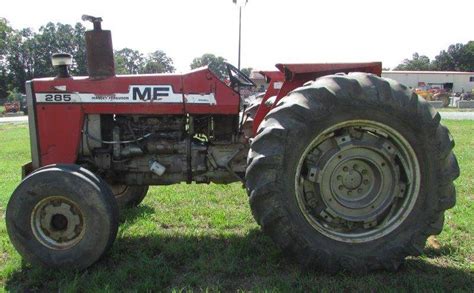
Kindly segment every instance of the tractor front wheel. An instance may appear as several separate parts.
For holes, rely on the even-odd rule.
[[[347,76],[337,75],[324,77],[295,90],[281,101],[266,117],[251,145],[246,180],[253,215],[264,231],[284,250],[304,265],[331,271],[345,269],[358,272],[382,268],[397,269],[406,256],[421,254],[428,236],[440,233],[443,227],[444,211],[455,204],[455,192],[453,181],[460,173],[453,151],[454,143],[447,129],[440,124],[440,116],[429,104],[405,87],[392,80],[385,80],[370,74],[355,73]]]
[[[57,165],[39,169],[24,179],[14,192],[8,204],[6,212],[6,221],[8,233],[12,243],[21,255],[31,263],[53,268],[82,269],[91,265],[99,259],[112,244],[116,236],[118,227],[118,208],[113,196],[105,182],[91,173],[73,165]]]

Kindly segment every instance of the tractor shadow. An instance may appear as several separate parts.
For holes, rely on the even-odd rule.
[[[405,265],[397,272],[378,271],[363,275],[355,275],[342,272],[334,274],[303,270],[283,256],[279,249],[257,228],[244,233],[237,232],[221,235],[198,231],[184,234],[171,230],[157,228],[156,234],[141,237],[119,236],[112,248],[100,261],[87,270],[78,272],[49,270],[23,264],[19,270],[13,272],[7,277],[5,290],[15,291],[96,291],[100,290],[113,291],[155,291],[176,289],[201,291],[207,288],[212,291],[235,291],[239,289],[261,291],[266,289],[272,291],[318,291],[325,289],[330,291],[367,290],[383,291],[387,288],[391,288],[410,291],[420,289],[435,288],[440,291],[467,290],[474,288],[474,274],[446,266],[434,265],[420,258],[408,259]],[[444,255],[444,251],[454,251],[450,248],[446,248],[440,253],[426,251],[430,258]],[[126,221],[132,220],[134,213],[128,215]],[[141,213],[148,213],[149,209],[143,208]]]

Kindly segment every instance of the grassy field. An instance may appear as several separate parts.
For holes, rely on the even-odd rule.
[[[304,271],[283,256],[270,239],[263,235],[250,213],[246,194],[240,184],[224,185],[180,185],[152,188],[144,202],[137,208],[126,211],[121,217],[121,224],[116,242],[105,258],[86,271],[76,272],[46,270],[25,264],[10,243],[6,231],[4,215],[8,198],[20,180],[20,165],[29,159],[28,133],[26,126],[0,125],[0,169],[2,173],[0,185],[0,289],[16,291],[113,291],[146,291],[162,289],[169,291],[234,291],[238,290],[269,291],[321,291],[325,292],[342,291],[346,292],[425,291],[474,291],[474,121],[443,121],[451,130],[457,143],[456,152],[461,168],[461,176],[456,182],[458,193],[457,207],[447,212],[445,228],[441,235],[431,239],[422,257],[408,259],[399,272],[376,272],[362,276],[340,273],[334,275]]]
[[[474,112],[474,109],[472,108],[460,108],[451,107],[447,108],[441,108],[437,110],[440,112]]]

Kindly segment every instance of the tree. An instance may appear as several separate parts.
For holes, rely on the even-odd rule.
[[[87,52],[85,38],[85,34],[86,28],[80,23],[76,23],[73,34],[73,38],[75,46],[74,49],[74,63],[73,74],[85,76],[88,75],[87,60]]]
[[[18,89],[14,88],[14,89],[8,91],[8,94],[7,99],[9,102],[20,101],[22,93],[18,92]]]
[[[56,73],[51,63],[51,56],[55,53],[62,52],[71,53],[74,57],[74,62],[71,68],[71,72],[76,75],[87,75],[85,40],[84,35],[85,28],[78,22],[74,27],[68,24],[63,24],[59,23],[55,24],[50,22],[44,26],[40,27],[39,32],[35,33],[29,28],[18,31],[13,31],[8,39],[7,44],[6,64],[9,89],[18,88],[21,92],[25,92],[25,81],[37,77],[54,76]]]
[[[0,18],[0,99],[5,98],[8,94],[7,68],[7,64],[6,60],[7,56],[7,50],[8,42],[11,37],[13,30],[9,25],[7,20],[4,18]]]
[[[145,60],[145,63],[143,73],[171,73],[175,71],[175,69],[173,65],[173,60],[169,57],[163,51],[159,50],[149,54]]]
[[[190,65],[191,69],[194,69],[205,66],[209,66],[209,69],[215,73],[220,79],[224,79],[227,74],[226,70],[226,66],[225,63],[226,59],[222,57],[218,57],[213,54],[206,53],[208,54],[205,54],[200,57],[194,58],[191,64]]]
[[[253,68],[249,67],[250,68],[242,68],[241,71],[243,73],[247,76],[250,77],[251,71],[252,73]]]
[[[124,48],[120,50],[114,52],[115,58],[115,68],[117,74],[137,74],[142,72],[144,67],[144,59],[143,54],[136,50],[128,48]]]
[[[6,55],[8,39],[13,31],[13,29],[9,26],[8,21],[4,18],[0,18],[0,62],[2,62],[5,55]]]
[[[10,90],[16,88],[20,90],[20,92],[25,92],[25,82],[34,77],[35,61],[39,60],[38,56],[35,56],[35,50],[37,46],[34,39],[34,32],[30,29],[23,29],[20,31],[16,31],[11,37],[7,46],[8,53],[7,58],[8,81],[9,83],[8,87]]]
[[[474,41],[471,41],[464,45],[460,43],[456,44],[450,45],[447,50],[440,51],[440,54],[435,57],[433,64],[437,70],[448,71],[474,71]]]
[[[427,71],[432,69],[431,65],[430,60],[427,56],[423,55],[420,56],[418,53],[414,53],[412,57],[412,59],[405,59],[402,64],[400,64],[392,70],[399,71],[403,70],[410,71]]]
[[[394,70],[409,70],[416,71],[423,70],[446,71],[467,71],[471,72],[474,71],[474,41],[469,41],[468,43],[464,44],[459,43],[450,45],[447,50],[442,50],[431,63],[430,60],[427,56],[421,55],[414,53],[412,59],[405,59],[403,63],[394,68]]]
[[[74,27],[68,24],[55,23],[55,24],[51,22],[39,28],[39,33],[33,36],[35,45],[34,54],[35,59],[34,74],[35,77],[55,75],[55,71],[51,64],[51,57],[53,53],[63,52],[72,54],[74,58],[74,62],[71,68],[71,72],[75,75],[86,75],[87,71],[86,48],[84,34],[85,28],[82,24],[78,23]]]

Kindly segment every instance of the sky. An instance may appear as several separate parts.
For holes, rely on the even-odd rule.
[[[331,1],[315,0],[250,0],[242,10],[242,31],[241,68],[250,67],[260,70],[272,70],[276,63],[314,63],[382,61],[384,67],[393,68],[415,52],[434,58],[439,52],[454,43],[465,43],[474,39],[474,0],[431,1],[417,0],[335,0]],[[149,53],[158,49],[163,51],[174,60],[174,64],[179,72],[188,71],[192,59],[208,52],[221,56],[237,66],[238,54],[238,7],[230,0],[163,0],[147,1],[143,0],[125,1],[91,0],[69,1],[44,0],[40,1],[3,0],[0,9],[0,17],[5,17],[15,29],[30,27],[35,30],[50,21],[73,24],[80,22],[82,13],[103,17],[103,28],[112,30],[114,50],[126,47]],[[84,23],[90,29],[92,24]]]

